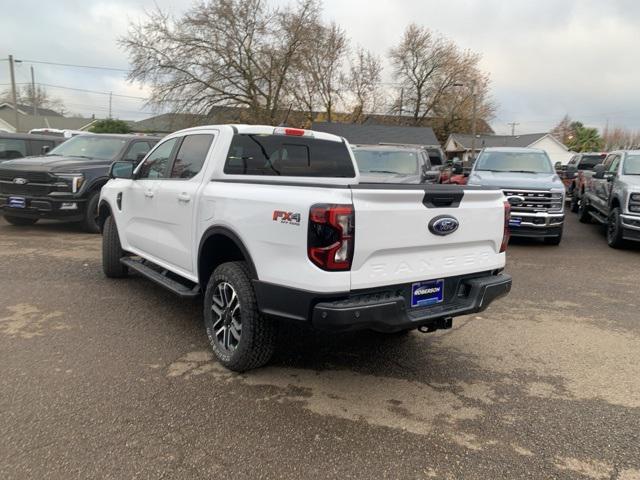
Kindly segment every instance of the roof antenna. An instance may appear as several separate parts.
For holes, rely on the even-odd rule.
[[[282,122],[277,126],[281,127],[285,127],[292,109],[292,102],[289,106],[288,110],[285,117]]]

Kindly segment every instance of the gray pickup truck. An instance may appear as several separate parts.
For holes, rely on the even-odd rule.
[[[595,166],[593,174],[587,182],[578,213],[579,220],[583,223],[590,223],[592,220],[607,226],[607,243],[614,248],[623,247],[627,241],[640,241],[640,150],[633,151],[616,151],[609,154],[603,163]]]
[[[509,224],[512,237],[523,237],[542,238],[545,244],[558,245],[562,239],[564,218],[565,186],[555,171],[552,162],[543,150],[528,148],[485,148],[479,155],[473,166],[468,179],[468,185],[495,187],[501,188],[511,207],[511,216]]]

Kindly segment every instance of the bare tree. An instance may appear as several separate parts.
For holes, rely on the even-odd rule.
[[[149,13],[143,22],[131,25],[128,35],[120,39],[120,43],[129,53],[132,69],[128,79],[150,84],[152,90],[150,104],[168,106],[178,111],[206,113],[218,105],[247,107],[253,121],[277,122],[290,94],[292,70],[300,60],[299,55],[309,38],[308,33],[313,26],[318,24],[319,0],[299,0],[295,5],[282,8],[268,6],[264,0],[212,0],[198,2],[182,17],[176,19],[158,9]]]
[[[380,58],[368,51],[362,48],[358,48],[355,53],[354,57],[351,61],[348,80],[348,92],[353,98],[351,121],[358,124],[362,120],[364,112],[374,112],[381,107],[381,99],[380,84],[382,72],[382,66]]]
[[[434,113],[437,119],[434,129],[438,138],[446,138],[452,133],[472,132],[474,92],[475,88],[476,118],[484,121],[476,124],[476,132],[481,133],[489,133],[483,130],[483,126],[495,116],[495,105],[490,97],[490,78],[476,67],[470,67],[464,71],[458,73],[458,80],[454,86],[444,91],[434,109]]]
[[[573,122],[567,113],[560,121],[551,131],[550,133],[561,142],[566,145],[568,145],[574,132],[572,125]]]
[[[40,85],[36,85],[35,90],[31,84],[27,84],[17,90],[17,100],[18,104],[31,107],[27,113],[29,114],[33,113],[31,109],[34,105],[39,108],[44,108],[53,110],[61,114],[65,114],[66,108],[62,100],[51,96],[48,92],[46,88]],[[0,94],[0,103],[12,103],[11,91],[5,91]]]
[[[404,110],[406,105],[413,118],[413,123],[419,125],[428,117],[436,116],[446,110],[453,111],[457,109],[444,105],[449,101],[460,101],[457,95],[450,90],[461,84],[469,90],[475,81],[477,87],[487,87],[488,83],[477,67],[481,56],[469,50],[460,50],[455,43],[442,36],[434,34],[427,28],[412,24],[407,27],[399,44],[390,51],[390,59],[393,66],[396,79],[403,89],[403,103],[395,107]],[[484,110],[491,112],[488,102]]]

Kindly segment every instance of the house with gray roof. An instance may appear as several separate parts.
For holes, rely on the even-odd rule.
[[[466,162],[476,157],[479,152],[484,148],[497,147],[510,147],[537,148],[545,151],[549,156],[554,164],[559,161],[562,165],[567,164],[571,158],[572,154],[565,145],[549,133],[538,133],[518,135],[488,135],[486,134],[476,135],[475,142],[475,154],[472,156],[472,150],[473,136],[470,134],[459,134],[455,133],[450,135],[445,144],[445,151],[447,158],[452,159],[456,157]]]
[[[18,129],[15,124],[16,120],[15,111],[12,104],[0,104],[0,129],[12,133],[17,131],[26,132],[38,128],[43,128],[67,130],[87,130],[96,119],[79,117],[65,117],[55,111],[48,109],[38,109],[38,115],[33,115],[31,107],[18,105]]]
[[[396,144],[404,144],[426,146],[440,146],[433,130],[429,127],[421,127],[375,124],[332,123],[324,122],[317,122],[312,124],[312,129],[322,132],[334,134],[346,138],[350,144],[379,144],[383,143]]]

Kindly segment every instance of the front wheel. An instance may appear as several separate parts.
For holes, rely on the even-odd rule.
[[[269,362],[275,350],[276,338],[276,327],[272,320],[265,317],[259,312],[248,268],[245,262],[228,262],[217,267],[208,282],[204,303],[204,317],[207,334],[214,353],[221,364],[231,370],[241,372],[262,366]]]
[[[580,202],[578,210],[578,220],[582,223],[586,224],[591,223],[591,216],[589,212],[589,207],[587,202],[584,196]]]
[[[577,213],[579,210],[580,201],[579,201],[576,190],[574,189],[570,202],[570,211],[573,213]]]
[[[39,220],[36,218],[32,218],[20,217],[9,215],[4,215],[5,220],[12,225],[17,226],[27,226],[35,224]]]
[[[560,244],[562,239],[562,232],[560,235],[553,237],[545,237],[543,240],[546,245],[552,245],[556,246]]]
[[[109,216],[105,222],[103,232],[102,255],[102,261],[103,271],[106,277],[111,278],[119,278],[126,277],[128,273],[127,267],[120,262],[121,258],[125,256],[125,252],[122,249],[116,224],[112,216]]]
[[[89,233],[99,233],[100,229],[98,223],[98,204],[100,193],[99,191],[90,194],[89,198],[87,199],[85,212],[84,217],[82,224],[83,226],[83,230]]]
[[[615,248],[619,248],[623,247],[625,242],[623,238],[623,229],[620,216],[620,209],[617,207],[610,212],[607,223],[607,242],[610,247]]]

